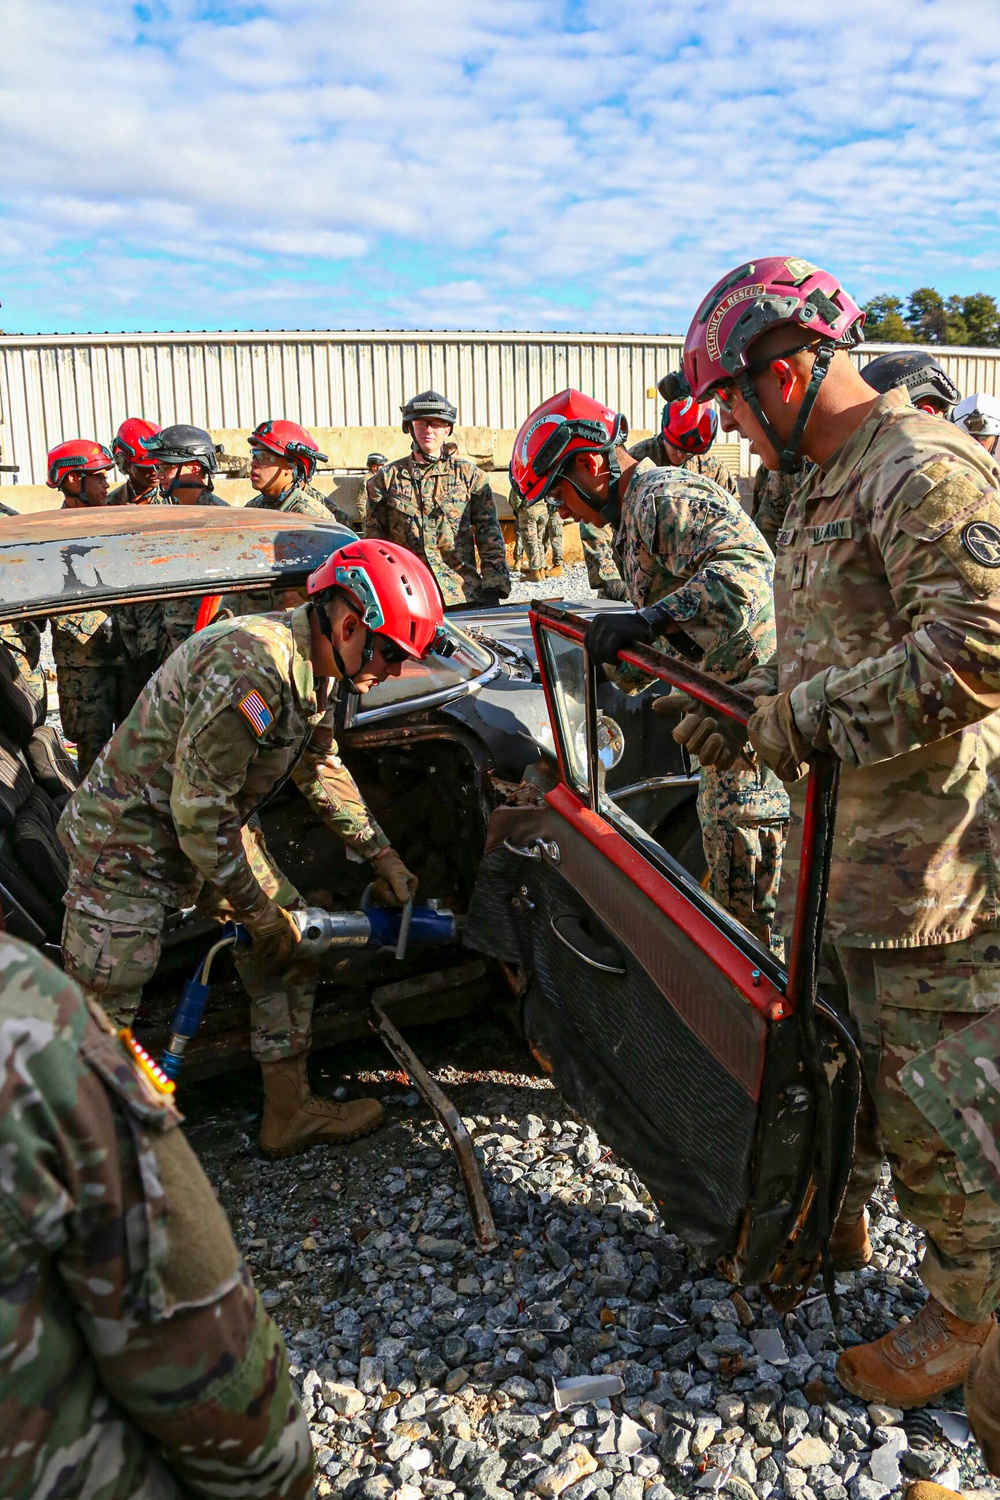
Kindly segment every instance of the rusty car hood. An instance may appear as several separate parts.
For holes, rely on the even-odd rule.
[[[205,592],[214,593],[299,581],[354,535],[331,516],[329,521],[296,514],[256,509],[212,507],[118,506],[109,508],[58,510],[0,519],[0,620],[69,612],[93,606]]]

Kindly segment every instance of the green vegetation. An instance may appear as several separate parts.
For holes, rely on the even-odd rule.
[[[924,345],[964,345],[976,347],[1000,347],[1000,308],[993,296],[983,293],[944,298],[934,287],[920,287],[911,292],[905,304],[901,298],[887,294],[876,296],[863,305],[866,313],[865,338],[871,342],[916,343]]]

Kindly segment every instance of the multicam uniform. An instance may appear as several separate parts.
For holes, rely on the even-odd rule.
[[[447,442],[439,459],[426,463],[414,452],[381,468],[373,477],[365,524],[365,536],[391,540],[416,553],[433,572],[441,588],[446,608],[477,603],[483,590],[497,591],[502,598],[510,593],[510,579],[495,500],[487,478],[473,461],[457,456],[457,445]]]
[[[311,667],[309,610],[302,606],[292,612],[220,621],[183,644],[165,663],[63,814],[58,830],[71,860],[64,938],[64,965],[82,987],[124,1025],[136,1011],[143,985],[155,973],[165,912],[197,901],[205,913],[219,914],[227,902],[237,913],[252,906],[261,889],[285,908],[304,904],[285,876],[273,865],[251,814],[287,772],[325,825],[368,859],[389,846],[338,754],[333,735],[333,709]],[[316,969],[304,964],[282,976],[260,969],[251,952],[237,960],[242,982],[251,998],[252,1047],[258,1061],[271,1061],[308,1052]]]
[[[956,428],[914,410],[905,391],[886,393],[825,469],[814,468],[792,498],[778,541],[775,589],[779,649],[769,671],[781,691],[790,691],[796,721],[807,738],[830,744],[843,763],[826,920],[841,966],[902,1214],[926,1231],[921,1277],[933,1296],[957,1318],[973,1323],[987,1318],[1000,1297],[1000,1209],[913,1104],[901,1081],[901,1068],[967,1027],[976,1013],[1000,1021],[1000,846],[996,838],[1000,785],[1000,471],[983,449]],[[878,1178],[882,1154],[868,1145],[859,1149],[843,1214],[857,1214]],[[793,824],[804,794],[799,784],[793,795]]]
[[[134,1497],[285,1497],[296,1500],[309,1492],[313,1467],[308,1428],[292,1389],[281,1335],[262,1307],[211,1187],[178,1126],[181,1118],[169,1099],[154,1089],[97,1006],[87,1008],[75,986],[31,947],[0,933],[0,1290],[0,1465],[3,1493],[15,1500],[50,1500],[69,1494],[124,1500]]]
[[[639,610],[668,598],[670,616],[703,653],[698,666],[727,683],[738,683],[771,657],[776,642],[771,586],[772,558],[744,510],[709,480],[677,468],[656,468],[644,460],[631,475],[621,506],[621,519],[615,543],[631,601]],[[766,770],[701,768],[698,804],[712,895],[765,944],[782,951],[772,929],[788,814],[788,799],[774,774]],[[630,668],[618,669],[615,677],[621,686],[644,687],[650,679]],[[656,640],[655,647],[675,655],[670,633]]]
[[[807,464],[800,462],[794,473],[767,470],[762,464],[759,468],[755,477],[751,515],[772,551],[776,552],[778,532],[782,529],[791,496],[803,480]]]
[[[689,455],[681,464],[673,466],[661,431],[628,447],[629,455],[638,460],[649,459],[656,467],[675,467],[679,470],[707,477],[739,501],[740,497],[739,487],[735,477],[723,463],[709,453]]]

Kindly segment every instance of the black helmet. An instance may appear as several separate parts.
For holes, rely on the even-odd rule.
[[[877,357],[861,369],[862,378],[872,387],[883,394],[897,387],[905,388],[914,404],[922,400],[932,402],[947,412],[959,401],[961,393],[935,358],[924,351],[887,353]]]
[[[196,462],[210,475],[219,472],[215,446],[208,432],[188,424],[178,424],[166,427],[151,437],[141,439],[143,447],[157,463],[178,465]]]
[[[411,424],[414,419],[425,419],[440,418],[445,420],[453,427],[457,419],[457,408],[446,398],[431,389],[409,399],[401,408],[402,418],[402,429],[407,435],[411,434]]]
[[[366,462],[366,467],[370,466],[374,463],[380,466],[385,465],[387,461],[384,455],[380,453],[374,452],[367,455]]]
[[[669,404],[679,400],[683,400],[691,395],[691,388],[683,371],[675,371],[661,377],[657,384],[657,388],[665,403]]]

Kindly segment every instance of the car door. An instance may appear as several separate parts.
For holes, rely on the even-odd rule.
[[[604,788],[604,769],[620,750],[621,729],[597,710],[597,676],[582,645],[586,622],[557,607],[538,605],[532,616],[557,755],[548,785],[493,814],[465,940],[500,959],[520,978],[525,1032],[568,1101],[647,1184],[667,1226],[734,1280],[787,1284],[809,1280],[837,1211],[850,1162],[858,1084],[857,1051],[835,1015],[815,997],[815,972],[824,888],[824,857],[836,772],[816,780],[800,883],[801,901],[788,969],[767,952],[613,801]],[[627,657],[651,673],[745,716],[746,701],[674,659],[641,650]]]

